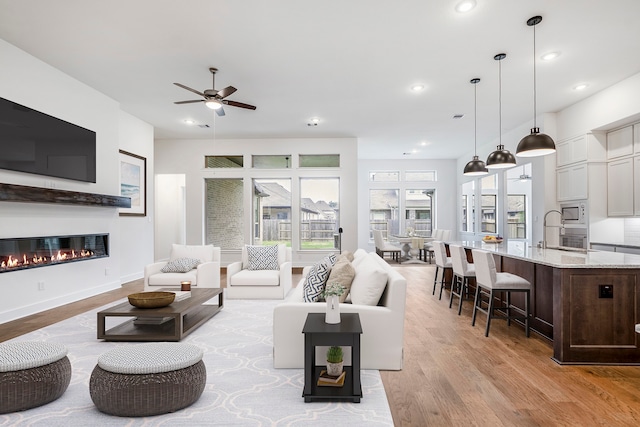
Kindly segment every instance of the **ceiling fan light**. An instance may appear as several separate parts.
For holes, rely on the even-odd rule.
[[[555,144],[552,138],[545,134],[539,132],[539,128],[532,128],[530,135],[524,137],[519,143],[517,147],[516,154],[519,157],[532,157],[545,155],[553,153],[556,151]]]
[[[516,159],[512,153],[505,149],[503,145],[498,145],[496,150],[491,153],[488,157],[486,163],[487,169],[503,169],[510,168],[516,166]]]
[[[484,162],[476,155],[474,155],[472,160],[467,163],[464,169],[463,175],[470,176],[479,176],[488,174],[488,171],[486,167]]]
[[[219,101],[215,100],[207,100],[205,103],[205,105],[209,108],[213,110],[216,110],[222,108],[222,105]]]

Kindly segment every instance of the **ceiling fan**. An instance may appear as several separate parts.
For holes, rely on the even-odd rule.
[[[219,91],[215,89],[215,74],[218,70],[212,67],[208,69],[212,74],[212,89],[208,89],[201,92],[179,83],[173,83],[177,86],[199,95],[204,99],[173,102],[176,104],[186,104],[191,103],[204,102],[207,107],[214,110],[218,116],[224,116],[225,114],[223,107],[225,105],[253,110],[256,110],[255,106],[235,101],[224,99],[238,90],[232,86],[229,86]]]
[[[508,178],[511,180],[523,181],[527,181],[532,179],[531,175],[526,174],[525,170],[525,166],[523,164],[522,169],[522,174],[517,178]]]

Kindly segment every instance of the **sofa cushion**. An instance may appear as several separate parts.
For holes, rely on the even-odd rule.
[[[384,268],[379,265],[373,257],[374,255],[368,255],[355,266],[355,276],[351,285],[350,294],[352,303],[373,306],[377,305],[386,287],[388,279],[388,275]]]
[[[198,259],[202,262],[209,262],[214,261],[214,245],[187,245],[173,244],[171,249],[170,260],[171,261],[181,258],[194,258]]]
[[[323,260],[315,264],[309,271],[303,283],[303,293],[305,302],[314,302],[318,301],[324,289],[331,270],[331,267],[324,258]]]
[[[352,262],[354,260],[354,256],[352,252],[344,250],[346,251],[342,251],[342,252],[338,257],[338,261],[341,259],[346,259],[350,262]]]
[[[200,259],[192,258],[179,258],[168,262],[161,270],[162,273],[185,273],[190,271],[196,267],[201,263]]]
[[[197,286],[197,277],[196,270],[191,270],[191,272],[183,273],[161,273],[150,275],[148,278],[148,282],[149,286],[179,286],[181,281],[190,281],[192,287]]]
[[[274,245],[272,246],[246,246],[248,262],[248,270],[279,270],[278,255],[278,245]]]
[[[233,275],[230,279],[230,286],[279,286],[280,275],[279,271],[273,270],[243,270]]]
[[[355,274],[355,269],[347,258],[341,259],[340,258],[333,267],[326,282],[327,284],[338,283],[345,288],[345,292],[340,297],[340,301],[341,303],[345,302],[351,287]]]

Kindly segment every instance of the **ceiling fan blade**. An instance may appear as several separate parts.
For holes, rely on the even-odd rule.
[[[248,109],[254,110],[257,108],[256,107],[251,105],[239,102],[228,100],[223,100],[222,103],[226,105]]]
[[[215,110],[214,110],[218,116],[225,116],[225,112],[223,108],[221,107],[219,108]]]
[[[217,96],[219,99],[226,98],[238,90],[232,86],[229,86],[221,90],[217,93]]]
[[[184,89],[190,91],[203,97],[205,97],[205,94],[196,90],[186,86],[179,83],[175,83],[173,84]]]
[[[205,102],[205,100],[189,100],[185,101],[179,101],[173,103],[175,104],[185,104],[192,103]]]

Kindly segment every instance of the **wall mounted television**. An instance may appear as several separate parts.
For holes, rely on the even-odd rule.
[[[96,133],[92,131],[5,99],[0,98],[0,168],[9,170],[87,182],[96,182]]]

